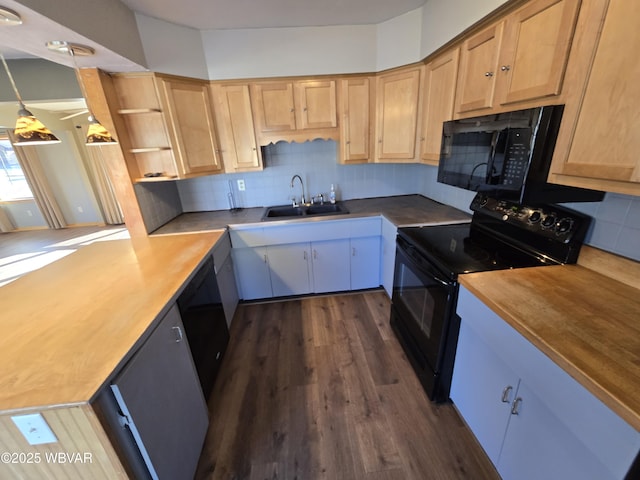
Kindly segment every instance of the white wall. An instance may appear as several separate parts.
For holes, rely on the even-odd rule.
[[[140,36],[144,39],[143,48],[148,67],[152,71],[204,79],[208,79],[207,63],[204,52],[200,31],[170,23],[165,21],[142,15],[136,14],[136,20]]]
[[[416,62],[421,60],[420,49],[421,34],[422,8],[418,8],[403,15],[377,25],[376,51],[377,59],[375,71],[379,71]]]
[[[494,10],[508,1],[505,0],[428,0],[422,8],[422,34],[420,56],[424,58]]]

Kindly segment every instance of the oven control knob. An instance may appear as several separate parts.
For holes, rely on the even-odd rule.
[[[540,221],[541,219],[541,213],[538,211],[533,211],[529,217],[529,222],[534,224]]]
[[[547,215],[542,221],[541,225],[545,228],[549,228],[554,226],[556,222],[556,217],[553,215]]]
[[[502,217],[503,222],[504,221],[507,221],[509,218],[510,217],[506,214],[505,213]]]
[[[573,225],[573,220],[569,218],[564,218],[560,220],[559,220],[557,224],[556,225],[556,232],[559,233],[565,233],[570,231]]]

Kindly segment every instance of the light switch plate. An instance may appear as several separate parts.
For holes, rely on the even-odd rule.
[[[30,415],[12,416],[11,419],[23,435],[30,445],[36,445],[57,442],[57,438],[41,414],[28,414]]]

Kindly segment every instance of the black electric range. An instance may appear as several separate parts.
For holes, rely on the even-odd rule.
[[[426,391],[433,400],[444,401],[448,398],[460,320],[455,313],[458,288],[457,278],[459,274],[506,269],[575,263],[591,220],[588,216],[556,205],[526,206],[477,194],[471,205],[474,214],[471,223],[402,228],[398,229],[394,283],[392,295],[391,324]]]

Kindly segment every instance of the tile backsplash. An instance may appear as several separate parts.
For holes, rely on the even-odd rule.
[[[146,192],[146,198],[161,198],[161,207],[148,208],[153,214],[153,219],[168,221],[172,212],[183,212],[222,210],[231,208],[228,195],[231,190],[237,207],[255,207],[288,204],[292,194],[299,198],[301,193],[299,183],[290,189],[291,177],[297,173],[303,178],[306,196],[322,193],[327,197],[332,183],[336,186],[339,200],[400,195],[417,193],[468,212],[474,192],[437,183],[437,167],[413,164],[379,164],[337,165],[337,144],[333,141],[318,140],[301,144],[281,142],[263,148],[264,171],[207,176],[175,182],[179,199],[172,191]],[[567,206],[592,216],[594,221],[586,239],[587,244],[640,261],[640,198],[630,196],[608,193],[601,203],[572,203]],[[245,180],[246,191],[239,191],[237,185],[239,179]]]

